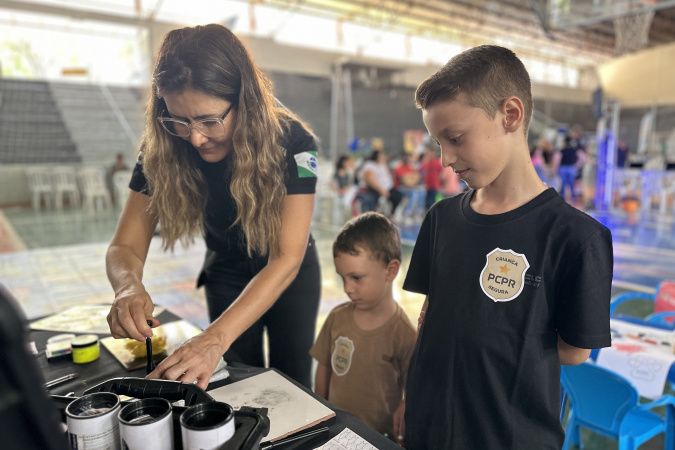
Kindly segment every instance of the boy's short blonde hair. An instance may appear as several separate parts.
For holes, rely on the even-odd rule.
[[[399,230],[387,217],[380,213],[374,212],[366,212],[350,220],[343,226],[333,244],[333,254],[334,258],[341,254],[360,255],[358,247],[370,252],[374,258],[380,261],[386,266],[393,260],[401,261],[401,244]]]
[[[516,96],[522,101],[524,108],[523,129],[526,137],[533,109],[530,77],[521,60],[509,49],[491,45],[484,45],[469,49],[453,57],[440,69],[421,83],[414,94],[417,108],[426,109],[438,102],[450,100],[463,93],[470,106],[483,110],[489,118],[493,119],[505,99],[511,96]]]

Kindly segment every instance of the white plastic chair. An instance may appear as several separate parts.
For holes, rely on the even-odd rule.
[[[32,193],[32,205],[35,210],[40,209],[42,197],[44,199],[46,208],[52,208],[53,192],[53,188],[51,178],[51,171],[46,167],[31,167],[27,169],[27,173],[29,188]]]
[[[129,193],[129,185],[133,172],[129,170],[122,170],[114,173],[112,177],[112,183],[114,191],[114,195],[115,201],[118,207],[123,207],[128,197]]]
[[[100,203],[105,210],[112,204],[109,190],[106,186],[103,169],[96,167],[88,167],[80,170],[78,174],[81,186],[81,190],[83,199],[83,206],[90,211],[95,211]]]
[[[69,166],[57,166],[53,168],[53,177],[55,201],[56,209],[62,210],[64,194],[68,197],[69,204],[71,207],[79,205],[80,201],[80,196],[75,169]]]

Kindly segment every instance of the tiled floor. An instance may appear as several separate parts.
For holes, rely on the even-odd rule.
[[[81,210],[43,211],[22,208],[0,211],[0,229],[6,230],[2,240],[7,251],[0,253],[0,277],[22,304],[28,317],[33,318],[53,313],[58,309],[82,303],[111,303],[113,298],[105,273],[104,257],[107,245],[115,231],[119,210],[101,211],[95,214],[85,213]],[[152,243],[145,268],[144,283],[155,302],[192,321],[203,329],[208,323],[203,290],[195,290],[195,280],[201,265],[205,249],[203,240],[198,239],[188,248],[177,246],[175,252],[162,252],[160,239],[156,237]],[[319,322],[319,328],[330,309],[345,300],[340,281],[333,269],[332,242],[339,228],[317,222],[311,230],[316,240],[322,267],[322,300]],[[420,295],[404,292],[401,287],[412,247],[406,246],[404,250],[404,260],[400,275],[396,280],[396,296],[410,317],[417,317],[423,300]]]
[[[44,316],[78,304],[111,303],[112,293],[105,274],[104,257],[107,245],[113,235],[119,213],[118,209],[88,213],[76,208],[59,211],[37,211],[27,208],[13,208],[0,211],[0,282],[6,285],[19,300],[29,318]],[[675,279],[675,234],[673,218],[654,215],[630,217],[622,213],[594,214],[596,218],[612,229],[615,249],[615,266],[614,293],[627,289],[651,292],[659,281],[666,278]],[[205,245],[201,239],[187,249],[178,246],[173,253],[162,253],[159,238],[155,238],[151,246],[144,281],[153,299],[159,304],[203,328],[208,324],[203,290],[195,290],[195,278],[201,266]],[[329,223],[330,212],[320,210],[312,229],[317,244],[322,266],[322,298],[318,328],[332,308],[345,300],[340,280],[333,269],[332,242],[339,228]],[[401,226],[401,233],[404,241],[402,269],[395,282],[395,296],[414,323],[423,301],[422,296],[405,292],[401,287],[419,225]],[[593,435],[585,437],[586,449],[616,449],[615,441]],[[663,439],[657,437],[641,448],[663,448]]]

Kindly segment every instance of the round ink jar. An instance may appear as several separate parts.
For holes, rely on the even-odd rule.
[[[120,449],[120,437],[118,416],[121,406],[120,399],[116,394],[107,392],[99,392],[86,395],[69,403],[65,410],[68,432],[68,440],[71,445],[67,448],[85,450],[114,449]]]
[[[93,334],[84,335],[78,336],[71,341],[71,345],[73,362],[79,364],[92,362],[99,358],[100,354],[100,349],[98,336]]]

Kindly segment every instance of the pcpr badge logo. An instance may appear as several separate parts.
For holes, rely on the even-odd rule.
[[[332,355],[331,364],[334,372],[339,376],[345,375],[349,370],[351,365],[354,348],[353,341],[346,337],[340,336],[335,340],[335,348]]]
[[[530,266],[524,254],[517,253],[512,250],[504,250],[496,248],[486,255],[486,264],[481,273],[479,281],[482,289],[485,294],[495,302],[505,302],[510,301],[518,297],[523,290],[525,275]]]

